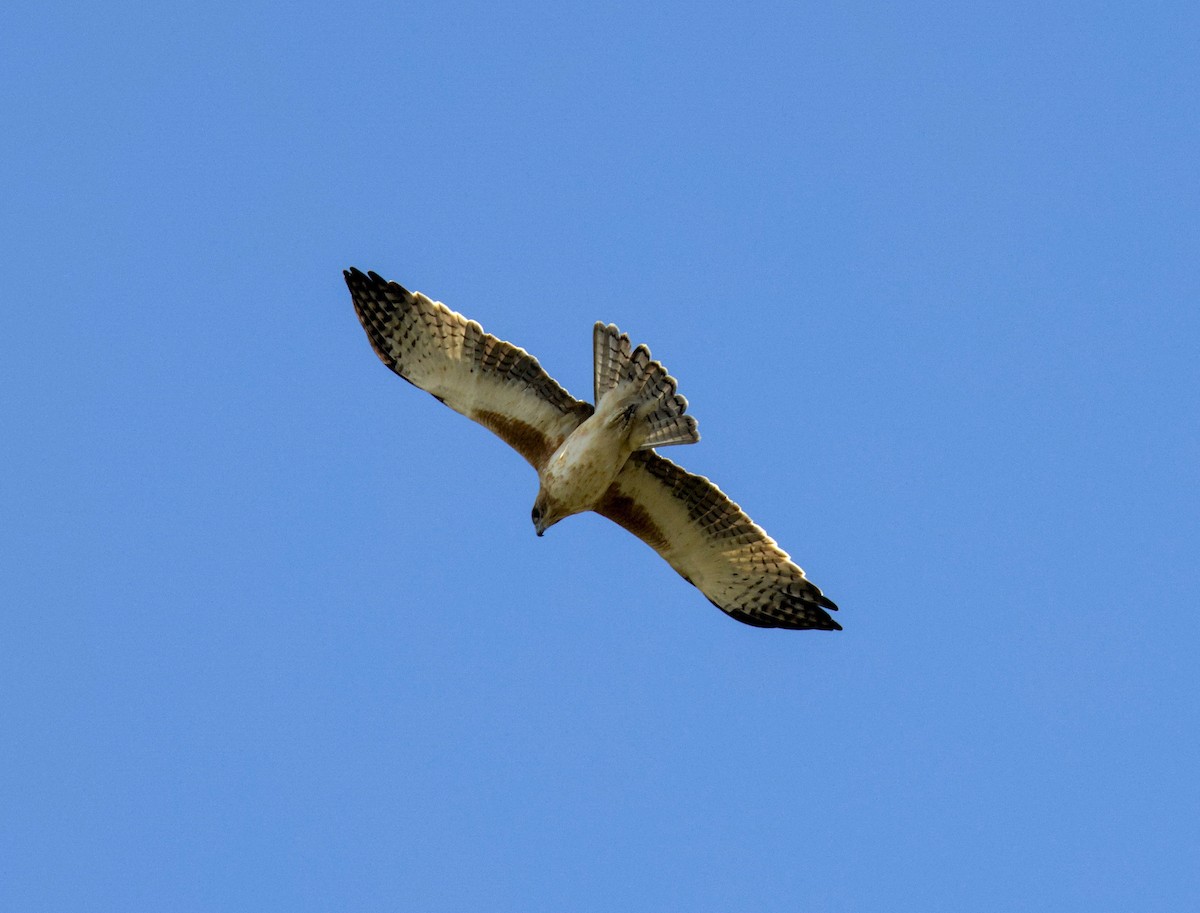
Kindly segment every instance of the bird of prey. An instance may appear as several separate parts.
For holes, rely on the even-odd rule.
[[[344,273],[358,317],[376,354],[392,371],[456,411],[483,425],[520,453],[538,473],[540,485],[531,515],[538,536],[566,517],[592,509],[643,540],[719,608],[741,623],[768,628],[841,630],[827,612],[837,608],[773,540],[707,478],[690,473],[656,453],[654,448],[698,442],[697,426],[676,383],[643,344],[632,348],[629,337],[610,324],[596,323],[593,331],[594,405],[573,398],[525,350],[484,332],[480,325],[421,294],[354,268]]]

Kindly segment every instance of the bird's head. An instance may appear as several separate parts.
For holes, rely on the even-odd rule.
[[[543,536],[546,530],[566,516],[549,497],[544,490],[540,490],[532,508],[531,517],[538,537]]]

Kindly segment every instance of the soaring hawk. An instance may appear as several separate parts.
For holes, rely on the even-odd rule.
[[[774,541],[708,479],[688,472],[656,453],[654,447],[698,442],[696,420],[686,413],[687,401],[676,392],[676,382],[642,344],[634,348],[615,326],[596,323],[593,333],[595,406],[573,398],[525,350],[484,332],[478,323],[378,275],[352,269],[344,273],[357,314],[377,355],[391,370],[451,408],[485,426],[520,453],[537,470],[540,484],[531,515],[538,536],[565,517],[592,509],[643,540],[719,608],[738,621],[759,627],[841,630],[826,610],[837,608]]]

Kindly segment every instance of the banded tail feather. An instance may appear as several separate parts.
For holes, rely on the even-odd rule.
[[[688,404],[686,398],[677,393],[677,383],[660,362],[654,360],[645,344],[633,348],[628,335],[621,333],[615,325],[598,322],[594,328],[594,384],[597,409],[604,396],[615,395],[629,399],[631,405],[636,407],[636,419],[641,427],[635,435],[638,450],[648,450],[655,447],[695,443],[700,439],[695,418],[685,414]]]

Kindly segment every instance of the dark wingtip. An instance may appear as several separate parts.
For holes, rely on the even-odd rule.
[[[379,292],[387,290],[406,297],[414,294],[398,283],[387,280],[373,271],[369,270],[365,273],[355,267],[351,267],[343,271],[346,283],[352,292],[356,290],[368,290]]]
[[[818,609],[810,609],[804,613],[804,616],[798,627],[826,631],[838,631],[843,630],[842,626],[825,612]]]
[[[843,630],[842,626],[819,608],[813,607],[811,603],[794,606],[795,614],[787,618],[749,612],[737,608],[724,609],[710,597],[706,597],[715,606],[722,609],[728,616],[741,623],[760,628],[778,628],[792,630]]]
[[[839,623],[823,612],[818,615],[815,611],[807,615],[804,619],[799,620],[797,624],[788,626],[803,629],[826,631],[839,631],[844,630]]]

